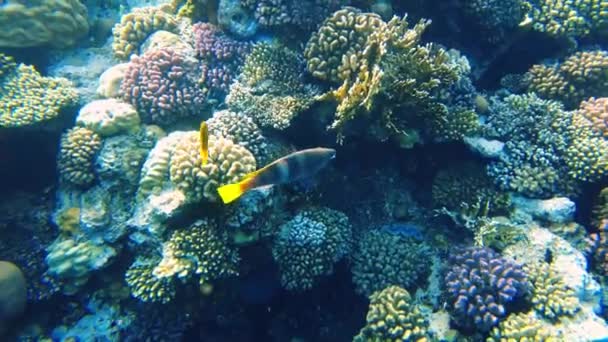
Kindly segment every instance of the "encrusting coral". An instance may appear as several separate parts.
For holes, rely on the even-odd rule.
[[[407,290],[396,286],[390,286],[380,291],[374,292],[370,297],[370,304],[366,319],[366,325],[362,328],[360,332],[353,340],[355,342],[378,341],[392,342],[403,341],[411,341],[422,342],[430,340],[429,323],[416,305]]]
[[[0,47],[13,47],[18,48],[42,46],[46,45],[57,48],[63,48],[73,45],[87,34],[89,30],[89,26],[86,6],[77,0],[36,0],[32,1],[17,1],[3,2],[0,8],[0,24],[3,28],[0,32]]]
[[[140,119],[138,114],[133,106],[116,99],[105,99],[101,100],[95,100],[87,104],[81,108],[76,119],[76,125],[87,128],[104,137],[114,135],[119,133],[132,132],[140,125]]]
[[[279,267],[281,275],[281,283],[287,290],[307,290],[313,287],[318,278],[332,273],[334,264],[350,253],[352,242],[352,228],[347,216],[338,211],[322,207],[313,207],[299,211],[290,221],[283,224],[280,228],[272,249],[273,256]]]
[[[61,113],[77,104],[78,97],[75,87],[66,79],[62,78],[42,77],[34,67],[22,64],[16,65],[12,58],[0,54],[2,65],[0,75],[0,127],[19,127],[30,126],[57,118]]]
[[[395,285],[405,288],[410,288],[416,285],[429,271],[429,264],[423,260],[428,260],[431,254],[430,248],[426,244],[407,237],[380,230],[373,230],[366,233],[358,243],[353,255],[352,276],[357,292],[367,296],[388,286]]]

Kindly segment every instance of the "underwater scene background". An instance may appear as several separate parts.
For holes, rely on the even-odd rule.
[[[535,341],[608,341],[608,13],[607,0],[0,0],[0,341]]]

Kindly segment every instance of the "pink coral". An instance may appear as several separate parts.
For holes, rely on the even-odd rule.
[[[200,83],[200,77],[202,69],[198,61],[194,58],[188,57],[185,53],[166,48],[150,51],[141,56],[133,56],[126,71],[121,87],[121,92],[124,99],[136,107],[143,120],[148,123],[165,124],[170,124],[183,117],[194,116],[201,112],[201,108],[205,106],[207,91]]]
[[[581,115],[587,119],[592,125],[593,130],[602,135],[603,137],[608,139],[608,97],[598,98],[591,97],[587,100],[582,102],[577,113]]]

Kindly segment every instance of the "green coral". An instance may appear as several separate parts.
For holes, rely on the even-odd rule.
[[[588,51],[579,51],[567,57],[563,62],[552,65],[535,65],[525,74],[525,81],[528,85],[528,90],[534,92],[544,98],[562,101],[569,108],[574,108],[578,107],[580,102],[590,97],[599,97],[608,92],[608,52],[603,50],[592,50]]]
[[[456,141],[461,140],[466,136],[473,136],[480,130],[479,118],[474,109],[464,108],[457,108],[448,110],[440,115],[435,115],[431,125],[431,133],[437,141]]]
[[[157,277],[153,274],[153,270],[158,261],[157,259],[150,259],[138,258],[130,267],[126,272],[125,279],[133,297],[145,302],[152,302],[167,303],[175,297],[176,293],[176,287],[172,278],[161,278]]]
[[[139,54],[139,49],[143,42],[154,32],[162,30],[178,34],[178,20],[172,13],[173,7],[169,5],[164,5],[155,7],[142,7],[133,9],[130,13],[123,15],[120,22],[115,25],[113,29],[114,40],[112,46],[115,57],[122,60],[128,60],[132,54]]]
[[[395,285],[405,288],[412,287],[429,272],[429,263],[422,261],[429,260],[431,253],[429,247],[425,244],[406,237],[382,231],[373,230],[368,232],[361,238],[353,255],[352,277],[358,293],[368,295],[391,285]]]
[[[580,308],[580,304],[576,295],[573,289],[567,287],[560,275],[554,269],[549,263],[541,263],[539,264],[529,265],[525,266],[532,287],[530,300],[534,307],[534,310],[542,316],[552,320],[557,320],[565,316],[573,316]]]
[[[299,211],[297,215],[279,228],[279,232],[272,249],[272,254],[280,269],[282,285],[287,289],[294,290],[307,290],[313,287],[318,278],[332,273],[334,264],[350,252],[352,241],[352,228],[347,216],[338,211],[322,207],[313,207]]]
[[[15,1],[3,2],[0,8],[0,29],[0,47],[10,47],[21,48],[47,45],[57,48],[63,48],[71,46],[88,33],[89,28],[87,10],[84,4],[77,0],[34,0],[32,1]]]
[[[523,342],[530,341],[538,341],[553,342],[561,341],[560,336],[555,336],[544,322],[536,318],[533,313],[515,313],[509,315],[506,319],[501,321],[498,326],[492,329],[489,337],[485,340],[488,342],[504,342],[519,341]]]
[[[21,64],[17,66],[9,58],[3,57],[3,61],[9,61],[8,65],[2,65],[0,73],[0,127],[18,127],[29,126],[56,118],[65,110],[76,105],[78,100],[78,96],[76,91],[67,79],[44,77],[39,74],[34,67]]]
[[[544,32],[555,37],[577,38],[586,36],[590,34],[598,34],[604,32],[608,27],[608,14],[606,2],[603,0],[542,0],[538,1],[526,1],[529,11],[526,18],[521,25],[531,25],[535,31]]]
[[[408,291],[397,286],[390,286],[380,291],[374,292],[370,297],[370,304],[366,319],[366,325],[362,328],[360,333],[352,340],[356,342],[367,342],[371,341],[378,342],[416,341],[421,342],[430,340],[429,334],[429,323],[423,315],[417,305],[415,305]]]
[[[163,253],[162,260],[154,267],[152,274],[158,278],[170,278],[174,276],[182,280],[186,280],[197,277],[200,285],[207,284],[214,280],[238,274],[239,255],[237,251],[228,244],[229,237],[225,231],[221,231],[206,221],[200,220],[185,229],[175,231],[170,238],[163,246]]]
[[[94,158],[102,147],[102,139],[98,134],[84,127],[75,127],[62,135],[59,155],[58,160],[58,168],[61,180],[69,184],[84,187],[90,186],[96,177],[93,169]]]

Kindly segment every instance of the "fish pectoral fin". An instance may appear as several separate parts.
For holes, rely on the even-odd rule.
[[[227,204],[232,202],[239,198],[242,194],[249,190],[248,181],[244,180],[238,183],[229,184],[221,186],[217,189],[218,193],[224,204]]]

